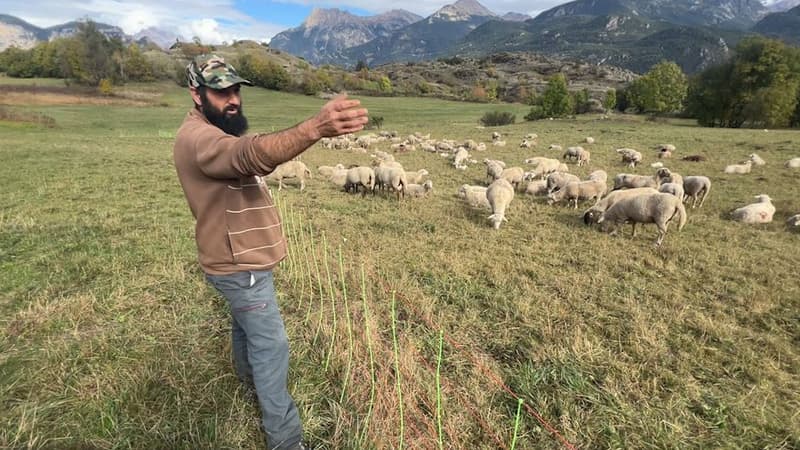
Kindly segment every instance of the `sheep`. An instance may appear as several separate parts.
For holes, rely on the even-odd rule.
[[[562,159],[573,159],[578,160],[581,152],[585,151],[582,147],[578,146],[574,146],[576,147],[568,147],[564,152],[562,156]]]
[[[489,183],[497,179],[501,176],[505,166],[505,164],[500,162],[496,160],[485,159],[484,162],[487,166],[487,170],[486,172]]]
[[[622,158],[622,162],[631,167],[636,167],[634,166],[642,161],[642,157],[641,153],[633,149],[627,148],[616,149],[617,153],[621,154]]]
[[[601,181],[606,184],[608,177],[607,172],[603,170],[596,170],[592,172],[587,176],[587,180],[596,180]]]
[[[562,150],[562,146],[557,144],[552,144],[547,148],[550,150],[561,152]]]
[[[335,169],[332,173],[328,178],[333,184],[339,187],[345,187],[347,183],[347,174],[350,169]]]
[[[417,198],[426,197],[428,193],[433,189],[433,185],[431,180],[427,180],[424,184],[413,183],[409,183],[405,188],[405,192],[412,197]]]
[[[493,141],[495,141],[501,138],[501,133],[494,131],[496,132],[492,132],[491,137]]]
[[[750,224],[757,224],[770,223],[776,210],[769,196],[765,194],[761,194],[754,197],[759,201],[754,203],[738,208],[731,212],[731,216],[732,220]]]
[[[796,215],[789,217],[786,222],[788,227],[796,228],[800,228],[800,214],[796,214]]]
[[[514,197],[514,190],[511,184],[506,180],[501,178],[492,182],[487,189],[486,194],[492,213],[488,218],[492,223],[494,229],[498,229],[503,221],[507,221],[505,214],[507,208]]]
[[[646,176],[622,173],[615,176],[613,190],[628,188],[650,187],[657,188],[657,180],[652,176]]]
[[[750,173],[752,166],[753,162],[748,160],[742,164],[732,164],[725,167],[724,173],[729,174],[745,174]]]
[[[345,191],[349,192],[352,189],[354,193],[358,191],[359,186],[363,187],[362,194],[363,198],[366,194],[367,190],[373,191],[375,184],[375,172],[371,167],[363,166],[357,166],[347,170],[345,186],[344,185]]]
[[[506,141],[502,140],[504,141],[499,140],[495,140],[494,142],[493,140],[493,146],[503,147],[506,145]]]
[[[476,186],[465,184],[458,189],[457,194],[458,196],[466,201],[470,206],[480,208],[491,209],[486,193],[488,188],[484,186]]]
[[[699,207],[702,207],[711,187],[711,182],[709,178],[704,176],[687,176],[684,180],[683,184],[684,192],[684,201],[687,201],[689,197],[692,197],[692,208],[695,208],[699,196],[700,200]]]
[[[529,148],[533,147],[534,144],[530,141],[527,139],[523,139],[519,146],[521,148]]]
[[[784,164],[784,167],[789,168],[800,168],[800,158],[793,158],[789,160]]]
[[[584,164],[588,163],[590,160],[590,155],[591,155],[589,151],[584,150],[580,152],[579,153],[577,163],[578,166],[582,166]]]
[[[593,137],[589,136],[585,138],[585,143],[590,145],[595,143],[595,139]]]
[[[305,179],[307,178],[312,179],[312,173],[303,162],[296,160],[291,160],[277,166],[277,167],[264,178],[270,180],[277,181],[279,186],[278,190],[282,189],[283,185],[282,181],[285,179],[289,179],[296,178],[300,180],[300,191],[304,190],[305,186]]]
[[[664,193],[668,193],[674,195],[683,201],[684,197],[684,191],[683,186],[684,185],[672,182],[668,182],[660,185],[658,191]]]
[[[378,190],[381,190],[387,186],[393,189],[397,193],[398,200],[404,196],[404,187],[409,184],[405,172],[402,168],[382,166],[375,168],[375,183],[373,189],[373,193]]]
[[[650,164],[650,167],[655,168],[660,168],[664,167],[664,164],[661,162],[655,162]]]
[[[683,186],[683,179],[681,175],[675,172],[671,172],[668,168],[659,168],[656,172],[656,180],[657,184],[670,183],[674,183]]]
[[[524,139],[533,141],[534,140],[538,139],[538,134],[534,133],[529,133],[525,135]]]
[[[644,187],[642,188],[636,188],[619,190],[613,191],[598,201],[591,207],[585,211],[583,215],[584,223],[588,225],[596,223],[602,213],[612,206],[621,199],[645,194],[654,194],[659,192],[651,187]]]
[[[330,178],[336,170],[344,169],[344,166],[342,164],[338,164],[335,166],[318,166],[317,168],[318,172],[323,178],[330,179]]]
[[[553,204],[567,198],[567,201],[574,200],[574,208],[577,209],[579,200],[584,200],[593,199],[600,200],[605,193],[607,189],[606,183],[598,180],[587,180],[589,181],[570,182],[561,189],[548,195],[549,200],[548,203]]]
[[[530,195],[536,196],[545,195],[549,193],[546,180],[534,180],[527,183],[524,193]]]
[[[426,169],[421,169],[416,171],[406,171],[405,173],[409,184],[420,184],[424,178],[430,174]]]
[[[766,163],[760,156],[754,153],[753,153],[749,155],[748,156],[748,160],[752,162],[754,165],[761,166],[765,165]]]
[[[453,164],[456,169],[465,170],[467,169],[466,162],[470,156],[467,150],[460,146],[454,155]]]
[[[561,189],[569,183],[572,182],[577,182],[581,181],[579,177],[573,174],[566,173],[562,172],[553,172],[546,177],[546,184],[548,193],[551,193]]]
[[[703,162],[707,160],[708,159],[704,156],[700,155],[688,155],[680,159],[685,161],[698,162]]]
[[[522,183],[525,171],[519,167],[512,167],[510,168],[504,169],[500,175],[500,178],[507,180],[511,184],[513,185],[515,189],[519,187],[520,183]]]
[[[675,145],[669,144],[661,144],[655,147],[658,152],[658,158],[668,158],[672,156],[672,154],[676,149]]]
[[[539,177],[543,178],[553,172],[558,171],[562,163],[556,159],[542,158],[538,160],[538,161],[535,167],[532,172],[534,177],[540,176]]]
[[[395,161],[395,160],[394,156],[388,153],[378,150],[379,151],[375,151],[375,153],[373,157],[385,162],[391,162]]]
[[[673,195],[664,193],[657,193],[653,194],[647,194],[621,199],[602,213],[597,222],[601,224],[606,222],[614,235],[620,226],[629,221],[632,225],[632,236],[635,236],[637,223],[655,223],[658,229],[658,236],[656,242],[656,247],[661,245],[667,232],[668,225],[672,219],[678,216],[678,231],[682,230],[687,220],[687,215],[681,200]]]

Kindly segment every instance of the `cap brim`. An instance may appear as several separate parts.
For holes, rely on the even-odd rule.
[[[206,86],[215,89],[225,89],[234,85],[239,84],[243,84],[249,86],[255,86],[252,82],[243,78],[236,76],[227,78],[225,81],[218,83],[210,84],[206,84]]]

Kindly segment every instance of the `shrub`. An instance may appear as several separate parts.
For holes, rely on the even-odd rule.
[[[107,78],[104,78],[99,81],[98,87],[98,91],[103,95],[110,96],[113,92],[113,86],[111,80]]]
[[[544,110],[544,108],[540,105],[533,105],[529,113],[525,116],[525,120],[529,121],[545,119],[547,115]]]
[[[484,114],[480,121],[484,126],[500,126],[514,124],[516,119],[515,115],[509,112],[492,111]]]
[[[382,128],[383,123],[385,119],[381,116],[370,116],[368,122],[365,127],[367,129],[378,129]]]

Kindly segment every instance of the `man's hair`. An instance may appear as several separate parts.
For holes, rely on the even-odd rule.
[[[207,87],[202,85],[195,88],[196,91],[200,97],[201,101],[204,103],[208,102],[207,101]],[[196,108],[200,108],[203,106],[202,105],[198,103],[194,103]]]

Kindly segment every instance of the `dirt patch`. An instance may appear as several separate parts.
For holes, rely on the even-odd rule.
[[[53,105],[76,104],[109,105],[136,106],[152,106],[158,96],[130,91],[123,94],[102,95],[91,89],[84,88],[31,86],[3,86],[4,94],[0,99],[0,105]]]

